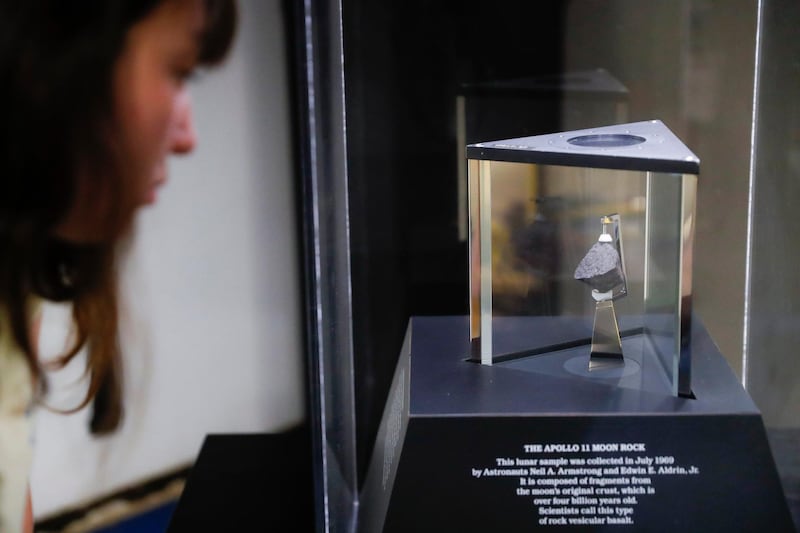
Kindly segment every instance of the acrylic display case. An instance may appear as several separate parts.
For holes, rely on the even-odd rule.
[[[691,338],[692,254],[699,159],[659,120],[468,145],[470,236],[470,331],[472,360],[537,373],[608,382],[618,386],[678,396],[691,396]]]

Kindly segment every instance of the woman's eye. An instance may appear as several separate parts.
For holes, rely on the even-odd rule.
[[[175,80],[180,83],[184,83],[188,82],[192,80],[196,77],[197,73],[197,69],[195,65],[188,66],[181,65],[172,68],[172,75]]]
[[[179,68],[181,69],[176,69],[174,74],[176,79],[181,82],[185,82],[189,81],[195,77],[195,68]]]

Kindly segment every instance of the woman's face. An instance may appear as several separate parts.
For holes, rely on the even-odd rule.
[[[171,154],[184,154],[192,151],[196,141],[192,123],[192,112],[186,82],[196,66],[204,20],[204,8],[201,0],[167,0],[131,29],[126,46],[116,66],[114,83],[116,115],[120,135],[119,144],[123,160],[123,169],[131,183],[136,206],[153,203],[159,186],[166,181],[166,158]]]
[[[191,101],[185,84],[196,66],[205,14],[202,0],[166,0],[130,29],[123,51],[117,61],[113,75],[114,130],[117,137],[111,141],[120,158],[123,196],[131,210],[155,202],[158,188],[166,181],[166,158],[172,154],[186,154],[193,150],[196,140],[192,122]],[[77,242],[90,242],[104,239],[101,221],[111,207],[109,193],[91,188],[93,180],[79,179],[76,201],[56,231],[60,237]]]

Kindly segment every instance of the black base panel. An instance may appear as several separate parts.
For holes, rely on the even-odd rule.
[[[485,367],[462,360],[469,349],[466,317],[415,317],[410,324],[362,493],[359,530],[363,532],[594,531],[794,531],[760,414],[699,322],[693,325],[694,399],[672,397],[577,379],[573,380],[497,367]]]
[[[302,533],[315,531],[315,512],[311,456],[311,438],[309,429],[303,426],[282,433],[264,434],[213,434],[206,437],[168,528],[168,533],[197,532],[259,531],[289,531]]]

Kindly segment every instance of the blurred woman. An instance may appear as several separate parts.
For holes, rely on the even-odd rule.
[[[85,346],[87,353],[88,394],[76,410],[92,403],[91,431],[97,435],[115,430],[122,415],[120,355],[117,336],[117,246],[129,232],[136,209],[155,201],[158,187],[166,180],[165,160],[169,155],[190,153],[196,142],[186,82],[198,67],[217,64],[224,58],[233,38],[236,20],[235,0],[94,0],[77,3],[60,0],[0,0],[0,101],[5,108],[0,123],[0,533],[32,530],[28,480],[31,456],[28,411],[46,391],[46,382],[37,353],[38,311],[41,299],[72,303],[74,343],[54,364],[63,367]]]

